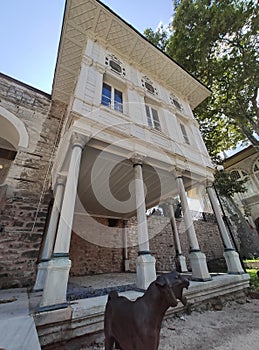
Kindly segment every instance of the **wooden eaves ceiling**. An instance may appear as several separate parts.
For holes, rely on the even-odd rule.
[[[63,23],[55,74],[54,78],[52,95],[53,99],[68,103],[71,93],[73,92],[75,83],[81,66],[82,56],[86,46],[88,35],[104,42],[122,57],[128,60],[142,72],[160,83],[169,89],[180,93],[188,99],[192,109],[201,103],[211,93],[208,89],[162,52],[147,41],[132,27],[99,1],[95,0],[67,0]]]

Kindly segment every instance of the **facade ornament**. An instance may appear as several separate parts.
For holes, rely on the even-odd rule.
[[[108,54],[105,58],[105,65],[110,68],[111,71],[115,73],[121,75],[119,76],[125,77],[126,73],[125,68],[122,63],[116,56],[112,54]]]
[[[178,98],[179,97],[176,97],[172,92],[169,97],[171,104],[180,111],[183,111],[183,107],[181,103]]]
[[[153,95],[154,95],[158,96],[158,92],[157,88],[154,87],[154,83],[146,76],[143,76],[141,80],[141,84],[142,86],[145,90]]]

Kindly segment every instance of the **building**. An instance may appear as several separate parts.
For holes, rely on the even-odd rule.
[[[236,180],[243,179],[247,179],[245,184],[247,191],[243,193],[237,193],[234,195],[234,199],[239,208],[248,221],[252,227],[256,227],[259,233],[259,165],[259,157],[258,153],[252,145],[251,145],[228,158],[224,161],[224,166],[226,171],[230,172],[231,176]]]
[[[192,272],[192,280],[207,281],[211,279],[208,269],[205,254],[201,251],[185,193],[196,187],[206,187],[219,225],[227,267],[230,274],[242,274],[243,270],[222,219],[212,186],[214,169],[192,112],[210,93],[208,89],[179,65],[155,47],[102,3],[96,0],[67,0],[51,97],[1,74],[0,134],[1,146],[1,246],[1,287],[34,285],[34,290],[43,290],[38,312],[67,308],[66,293],[69,273],[80,264],[81,272],[90,273],[88,265],[94,255],[93,273],[104,272],[100,267],[104,265],[112,272],[116,260],[116,270],[128,269],[130,263],[127,251],[129,247],[137,246],[138,256],[134,262],[137,288],[144,289],[156,278],[156,260],[150,251],[146,210],[165,201],[170,201],[171,218],[181,271],[187,270],[172,209],[172,198],[180,196],[186,233],[190,250],[188,258]],[[137,234],[128,234],[127,221],[135,215],[137,219]],[[80,245],[86,247],[83,254],[76,248]],[[35,264],[38,258],[37,279]],[[72,250],[76,252],[70,260]],[[71,269],[74,260],[77,264]]]

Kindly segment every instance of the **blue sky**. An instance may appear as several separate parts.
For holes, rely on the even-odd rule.
[[[65,0],[1,0],[0,23],[0,45],[1,49],[0,62],[0,72],[10,76],[46,92],[50,93],[52,84],[63,15]],[[146,27],[150,27],[155,29],[161,20],[165,24],[169,23],[172,12],[172,0],[104,0],[102,1],[116,13],[142,33]]]

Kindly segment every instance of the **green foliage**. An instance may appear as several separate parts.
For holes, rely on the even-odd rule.
[[[154,32],[151,28],[147,28],[144,32],[144,36],[151,42],[156,46],[164,52],[168,44],[169,40],[167,36],[167,32],[164,29],[162,25],[158,30]]]
[[[259,111],[256,99],[259,85],[258,60],[258,34],[259,30],[258,1],[247,0],[173,0],[174,16],[171,28],[171,34],[169,38],[165,38],[165,32],[161,31],[154,33],[149,29],[148,38],[184,67],[188,71],[193,74],[212,90],[212,95],[195,110],[195,115],[199,122],[204,139],[211,156],[215,156],[221,152],[235,146],[238,141],[250,141],[259,150],[259,142],[255,135],[259,136]]]
[[[240,180],[234,180],[228,172],[224,171],[216,171],[215,176],[215,181],[214,183],[220,195],[225,196],[229,198],[232,197],[236,193],[243,193],[247,191],[245,184],[247,180],[246,179]]]
[[[250,276],[250,281],[251,289],[255,291],[259,292],[259,279],[257,275],[257,271],[259,270],[253,269],[246,269],[246,271]]]

